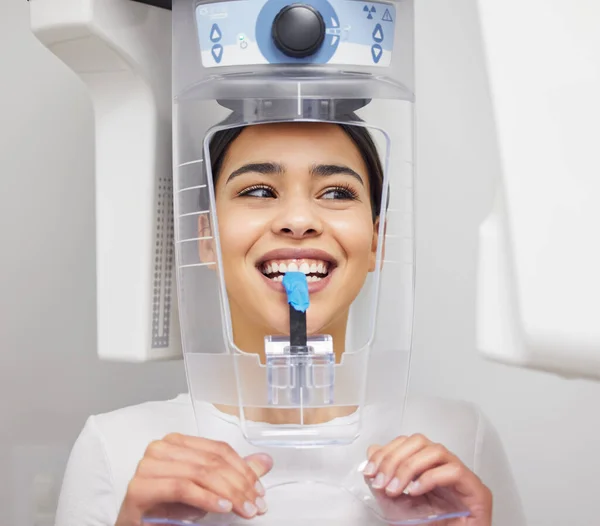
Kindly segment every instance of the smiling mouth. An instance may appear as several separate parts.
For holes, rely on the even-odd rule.
[[[332,263],[328,261],[313,259],[291,259],[287,260],[271,260],[263,262],[259,267],[260,272],[269,279],[275,282],[282,282],[285,272],[301,272],[305,274],[309,283],[320,281],[328,276],[332,271],[334,267]]]

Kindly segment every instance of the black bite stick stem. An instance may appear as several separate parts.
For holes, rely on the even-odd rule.
[[[291,352],[295,354],[302,352],[306,353],[308,351],[307,346],[306,312],[297,311],[290,303],[290,342]]]
[[[292,395],[292,402],[301,406],[309,402],[309,393],[307,390],[307,372],[306,365],[301,356],[308,356],[306,317],[306,312],[297,311],[290,303],[290,354],[298,357],[292,362],[296,364],[292,368],[292,373],[295,377],[294,382],[295,388]]]

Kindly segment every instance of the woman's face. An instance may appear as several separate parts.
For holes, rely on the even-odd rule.
[[[360,291],[368,272],[374,270],[377,244],[377,226],[372,219],[368,172],[357,147],[339,126],[320,123],[261,124],[246,128],[230,146],[221,168],[215,189],[224,275],[231,310],[235,336],[246,331],[263,334],[289,334],[289,311],[281,276],[287,271],[298,270],[308,275],[310,306],[307,312],[307,327],[309,334],[344,332],[349,307]]]

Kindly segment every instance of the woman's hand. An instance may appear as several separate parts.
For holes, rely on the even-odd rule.
[[[251,518],[266,512],[266,505],[263,499],[264,491],[259,479],[272,469],[272,458],[265,454],[256,454],[243,459],[226,443],[176,434],[172,434],[149,445],[128,488],[115,526],[141,526],[143,518],[148,516],[178,518],[172,516],[193,512],[196,516],[208,513],[228,513],[232,511],[243,518]]]
[[[384,492],[387,497],[397,497],[403,494],[413,496],[421,496],[437,488],[445,488],[451,490],[461,504],[471,512],[469,517],[449,520],[443,523],[449,526],[491,526],[492,514],[492,495],[490,491],[475,474],[471,471],[454,455],[443,446],[432,442],[422,435],[417,434],[409,437],[403,436],[397,438],[385,446],[372,446],[368,452],[368,463],[364,470],[364,475],[369,481],[372,489],[377,492]]]

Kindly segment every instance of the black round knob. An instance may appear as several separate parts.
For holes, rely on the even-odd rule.
[[[295,4],[284,7],[277,15],[273,23],[272,35],[276,45],[285,55],[296,58],[303,58],[314,54],[321,46],[324,40],[326,27],[323,18],[319,12],[311,6],[303,4]]]

